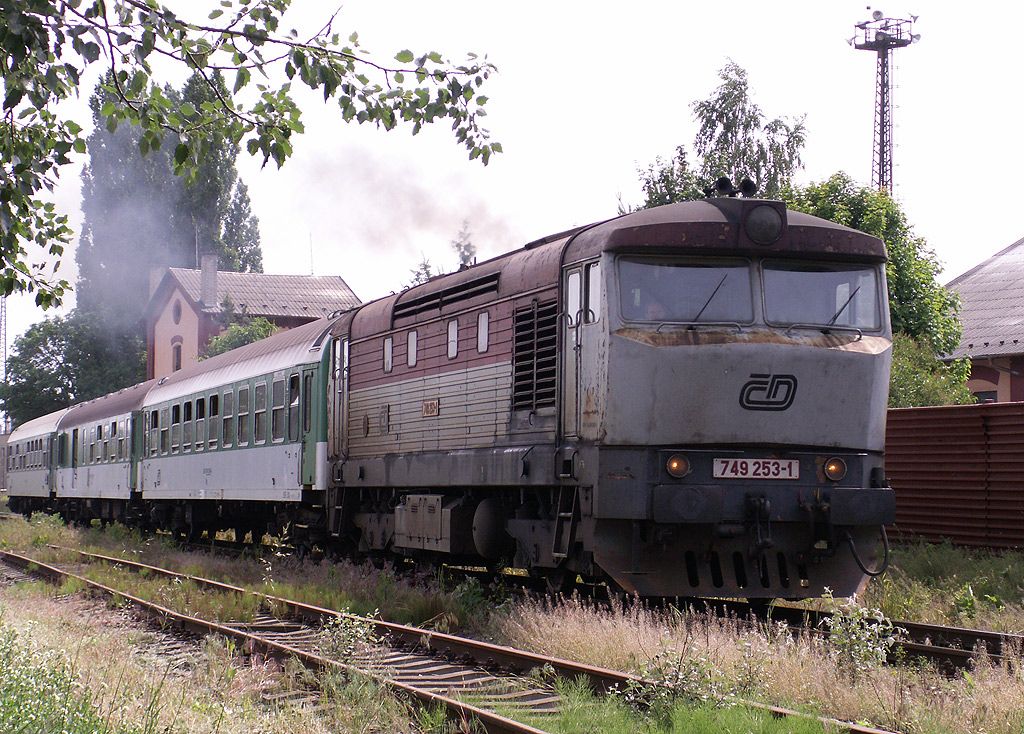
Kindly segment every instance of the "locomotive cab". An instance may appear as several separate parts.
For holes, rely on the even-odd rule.
[[[852,594],[881,562],[875,551],[881,526],[893,519],[894,498],[884,479],[882,456],[891,348],[882,245],[877,239],[785,208],[780,202],[721,199],[650,209],[582,232],[567,246],[563,279],[560,477],[578,485],[582,547],[592,549],[594,563],[624,589],[646,596],[804,597],[821,595],[827,585],[838,595]]]

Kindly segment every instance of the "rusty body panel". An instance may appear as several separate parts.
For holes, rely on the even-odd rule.
[[[899,409],[889,410],[886,438],[886,472],[896,494],[896,528],[900,533],[935,541],[948,540],[958,544],[1004,549],[1024,547],[1024,403],[992,403],[976,405]]]

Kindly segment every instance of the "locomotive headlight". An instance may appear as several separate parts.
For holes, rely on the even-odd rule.
[[[666,470],[673,478],[681,478],[687,475],[690,471],[690,465],[688,460],[684,455],[675,454],[670,456],[666,463]]]
[[[747,236],[755,243],[761,245],[770,245],[777,241],[782,234],[783,224],[782,216],[774,207],[766,205],[759,205],[750,210],[746,218],[745,227]]]
[[[838,481],[844,478],[847,473],[847,466],[845,461],[839,457],[834,457],[825,462],[823,469],[825,476],[832,481]]]

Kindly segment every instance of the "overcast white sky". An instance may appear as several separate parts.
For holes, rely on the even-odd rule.
[[[280,171],[243,156],[239,166],[259,218],[266,272],[341,274],[364,301],[399,289],[422,254],[450,270],[456,261],[449,244],[466,218],[481,259],[512,249],[540,236],[615,215],[619,193],[627,203],[640,200],[636,169],[693,141],[695,126],[690,104],[717,87],[717,72],[730,57],[748,71],[754,99],[769,117],[806,115],[808,138],[798,184],[821,180],[840,170],[870,184],[876,56],[847,46],[854,24],[870,16],[863,2],[699,2],[545,2],[489,3],[347,0],[335,24],[338,31],[358,30],[365,48],[388,60],[400,49],[437,50],[458,61],[469,51],[487,54],[500,70],[484,89],[490,99],[486,124],[505,150],[486,167],[469,161],[444,122],[414,138],[405,130],[385,131],[342,124],[336,107],[311,93],[298,95],[308,132],[296,141],[294,157]],[[946,281],[1024,235],[1015,206],[992,204],[1011,201],[1024,160],[1017,130],[1020,118],[1018,35],[1024,24],[1024,3],[918,1],[915,5],[874,5],[890,16],[920,15],[915,28],[922,42],[896,52],[895,191],[915,226],[944,263]],[[334,3],[297,0],[284,25],[312,31],[337,8]],[[43,315],[26,296],[9,299],[9,341]],[[64,172],[56,198],[79,227],[79,169]],[[186,8],[216,4],[190,0]],[[73,273],[73,252],[63,271]]]

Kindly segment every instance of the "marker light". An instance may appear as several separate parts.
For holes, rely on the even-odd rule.
[[[690,471],[690,464],[686,457],[678,454],[673,454],[668,460],[666,464],[666,470],[672,477],[681,478],[687,475]]]
[[[832,481],[838,481],[844,478],[847,473],[847,466],[845,461],[839,457],[834,457],[825,462],[823,469],[825,476]]]

